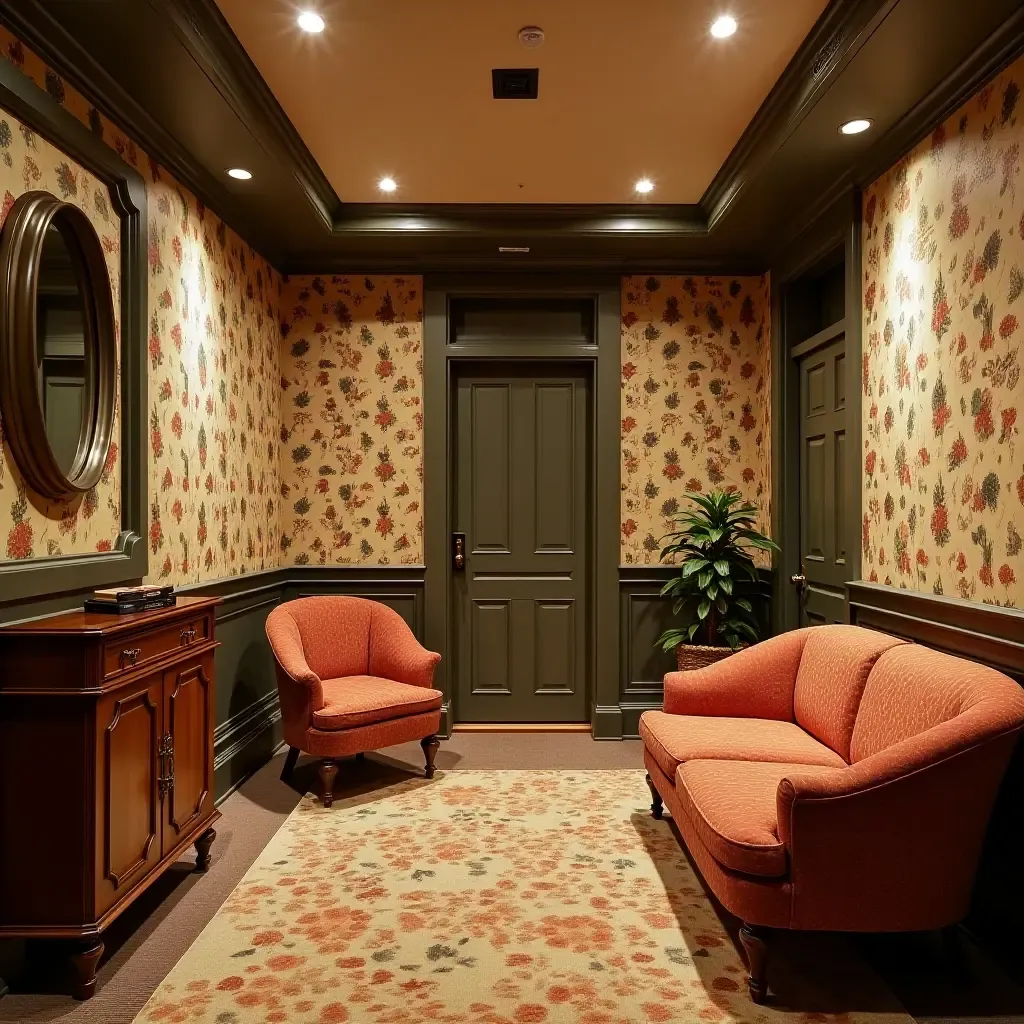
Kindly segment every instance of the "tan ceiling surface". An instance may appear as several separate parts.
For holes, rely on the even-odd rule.
[[[285,0],[217,0],[223,13],[343,202],[378,202],[384,197],[375,184],[385,174],[399,182],[394,201],[421,203],[616,203],[636,201],[633,183],[645,174],[657,184],[649,202],[692,203],[700,197],[824,7],[826,0],[643,0],[365,0],[311,0],[306,6],[322,14],[328,26],[320,36],[305,35],[294,24],[300,6]],[[534,66],[540,69],[539,101],[495,101],[491,96],[491,68]],[[722,42],[709,37],[709,24],[725,10],[740,23],[736,35]],[[533,24],[543,27],[547,39],[539,49],[527,50],[516,40],[519,28]]]

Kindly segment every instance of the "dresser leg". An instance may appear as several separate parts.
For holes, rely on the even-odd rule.
[[[210,866],[212,860],[211,849],[213,843],[216,837],[216,829],[210,828],[200,835],[195,841],[194,845],[197,853],[196,864],[196,871],[201,872],[206,872]]]
[[[329,759],[325,759],[321,761],[319,768],[319,774],[322,786],[322,803],[325,808],[331,808],[333,801],[334,782],[338,772],[338,763]]]
[[[70,960],[73,973],[72,994],[75,999],[86,1000],[92,997],[95,991],[97,967],[104,950],[103,942],[95,938],[82,941],[77,951],[71,955]]]

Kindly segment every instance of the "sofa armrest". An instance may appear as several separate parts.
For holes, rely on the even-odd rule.
[[[418,641],[406,622],[398,613],[382,604],[374,608],[369,647],[369,674],[427,688],[432,686],[435,667],[441,660],[440,654],[426,650]]]
[[[973,880],[993,803],[1021,727],[1009,724],[1005,732],[982,734],[969,719],[982,717],[973,709],[835,773],[812,776],[795,771],[780,782],[777,793],[778,836],[789,852],[793,900],[793,927],[850,930],[922,930],[942,927],[962,919],[968,908]]]
[[[740,651],[706,668],[694,671],[668,673],[664,680],[664,711],[671,714],[703,716],[746,717],[792,721],[795,679],[809,630],[801,629],[777,636]]]
[[[310,668],[306,659],[297,623],[286,611],[276,608],[266,620],[266,633],[276,662],[279,687],[283,701],[285,685],[295,692],[290,694],[290,702],[309,706],[307,711],[319,710],[325,705],[320,677]]]

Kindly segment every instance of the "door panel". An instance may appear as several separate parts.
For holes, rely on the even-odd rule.
[[[164,673],[164,724],[173,752],[173,779],[165,800],[166,813],[163,831],[163,852],[168,853],[196,823],[213,810],[213,752],[211,743],[213,706],[213,653]]]
[[[456,720],[470,722],[587,721],[587,522],[589,378],[581,368],[561,366],[531,367],[502,364],[494,367],[467,366],[460,369],[454,389],[454,531],[466,533],[466,567],[453,578],[456,697]]]
[[[101,784],[98,788],[97,841],[101,855],[97,860],[99,871],[97,882],[97,914],[105,912],[161,858],[158,776],[158,750],[162,728],[161,677],[156,675],[118,689],[102,697],[97,706],[98,755]]]
[[[802,357],[799,363],[801,424],[800,507],[801,512],[800,535],[802,572],[807,577],[801,596],[800,625],[812,625],[845,621],[845,585],[847,578],[846,540],[850,498],[847,485],[846,404],[845,387],[845,339],[841,337],[826,346]]]

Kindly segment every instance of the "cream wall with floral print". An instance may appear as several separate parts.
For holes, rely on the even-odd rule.
[[[422,279],[418,277],[351,276],[293,278],[285,284],[281,349],[282,422],[282,473],[281,540],[283,561],[292,564],[418,564],[423,562],[422,367]]]
[[[110,551],[119,534],[121,520],[120,411],[117,407],[111,443],[99,483],[92,489],[70,501],[52,501],[35,494],[26,484],[6,445],[0,451],[0,536],[4,540],[0,558],[15,559]],[[102,182],[10,114],[0,110],[0,225],[6,218],[18,196],[29,191],[44,190],[83,210],[98,234],[106,258],[114,306],[116,338],[120,339],[120,221],[110,203],[109,190]],[[0,422],[0,439],[4,429]]]
[[[1024,401],[1020,353],[1024,315],[1024,180],[1022,172],[1024,62],[1022,58],[1000,75],[863,194],[863,575],[870,580],[977,601],[1024,607],[1024,455],[1017,412]]]
[[[734,487],[760,507],[765,531],[770,523],[770,294],[768,277],[732,277],[634,276],[622,279],[621,459],[621,563],[657,563],[663,537],[671,527],[671,516],[688,505],[684,493]]]
[[[148,331],[149,516],[150,578],[181,584],[277,566],[279,558],[279,303],[280,277],[266,262],[18,40],[0,26],[0,53],[102,138],[145,177],[149,232]],[[0,488],[0,524],[7,545],[0,557],[27,557],[49,553],[55,541],[60,554],[84,553],[108,545],[119,532],[119,469],[116,452],[109,461],[106,483],[98,487],[92,517],[84,515],[89,498],[82,502],[72,529],[67,509],[57,506],[38,508],[28,496],[23,504],[18,498],[18,478],[7,461]],[[35,160],[41,176],[34,182],[22,180],[27,168],[13,119],[3,114],[11,127],[11,166],[0,166],[9,188],[46,187],[60,196],[77,172],[67,160],[67,172],[60,171],[61,156],[49,150]],[[78,202],[91,196],[89,214],[97,223],[96,189],[77,171]],[[31,545],[24,527],[11,543],[12,511],[31,526]]]

